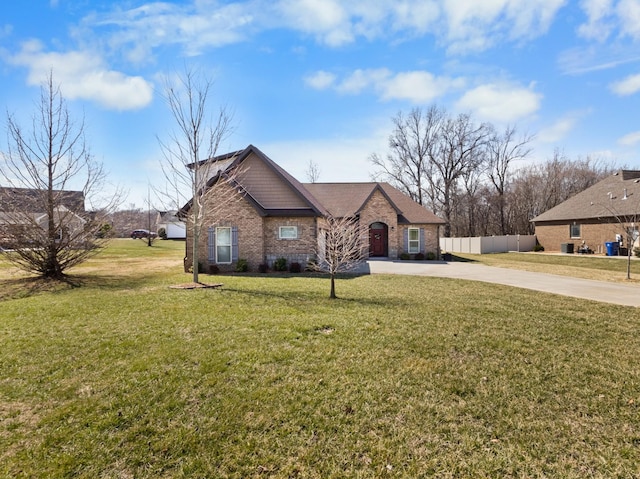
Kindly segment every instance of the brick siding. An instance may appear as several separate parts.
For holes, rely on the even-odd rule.
[[[549,252],[556,252],[561,251],[561,245],[567,243],[573,243],[575,253],[583,243],[596,253],[606,253],[605,242],[611,242],[616,240],[616,234],[621,234],[626,242],[624,228],[628,225],[623,225],[618,222],[605,223],[585,222],[576,221],[580,226],[580,237],[576,238],[570,238],[570,224],[566,223],[559,223],[540,225],[536,225],[535,232],[538,242]]]

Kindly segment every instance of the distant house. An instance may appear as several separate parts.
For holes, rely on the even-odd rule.
[[[241,199],[231,203],[224,218],[209,217],[206,224],[207,233],[200,236],[200,264],[216,265],[220,270],[231,270],[239,259],[245,259],[254,271],[261,264],[272,266],[276,259],[283,258],[304,264],[315,257],[315,252],[324,239],[323,219],[329,216],[336,218],[355,217],[368,231],[368,256],[395,259],[404,253],[411,255],[431,253],[438,255],[439,228],[445,221],[389,184],[378,182],[352,183],[301,183],[254,146],[250,145],[245,149],[213,158],[205,162],[211,188],[218,177],[213,173],[238,166],[241,172],[236,189],[241,192]],[[191,230],[187,229],[187,265],[192,265]],[[183,212],[190,208],[191,202],[183,208]]]
[[[547,251],[562,251],[567,249],[576,252],[581,248],[588,248],[597,253],[606,253],[605,243],[623,241],[622,247],[629,247],[624,242],[628,232],[637,232],[640,220],[640,170],[621,170],[553,208],[532,219],[538,241]]]
[[[45,190],[39,190],[22,188],[0,187],[0,248],[15,248],[24,246],[29,243],[30,239],[42,234],[41,231],[46,229],[49,217],[46,208]],[[55,198],[56,207],[53,213],[54,222],[59,228],[60,240],[65,235],[79,231],[83,228],[87,221],[84,202],[84,194],[80,191],[69,191],[55,190],[51,192]]]
[[[186,238],[186,224],[179,218],[177,209],[172,211],[166,211],[158,212],[157,219],[156,220],[158,235],[163,228],[166,234],[166,239],[178,239],[182,240]]]

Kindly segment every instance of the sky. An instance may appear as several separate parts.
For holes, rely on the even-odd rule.
[[[251,143],[301,181],[306,181],[310,163],[317,165],[321,182],[370,181],[375,170],[369,159],[373,153],[385,156],[395,114],[437,105],[453,115],[468,113],[477,122],[490,122],[499,130],[514,125],[520,133],[533,136],[528,162],[546,161],[558,150],[571,159],[591,157],[615,166],[640,168],[640,0],[241,0],[237,1],[193,0],[154,2],[138,0],[28,0],[0,4],[0,106],[29,126],[41,84],[51,71],[76,119],[84,118],[88,143],[95,158],[103,163],[112,185],[119,185],[129,193],[124,205],[147,208],[150,184],[161,182],[159,142],[175,131],[175,123],[163,98],[163,84],[188,68],[212,80],[212,113],[222,106],[233,114],[233,130],[218,152],[241,150]],[[6,147],[6,114],[1,117],[0,152]]]

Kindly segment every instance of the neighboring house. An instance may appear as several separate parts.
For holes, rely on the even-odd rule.
[[[164,229],[166,234],[166,239],[186,239],[186,225],[178,216],[178,211],[176,210],[170,211],[158,212],[156,223],[157,223],[157,230],[159,235],[161,229]]]
[[[48,214],[44,211],[44,195],[46,191],[22,188],[0,187],[0,248],[14,248],[24,246],[15,242],[20,239],[25,242],[29,242],[29,238],[42,233],[35,232],[35,228],[45,230],[48,222]],[[54,222],[60,226],[59,236],[61,240],[64,235],[81,231],[86,223],[85,215],[84,194],[79,191],[56,191],[51,192],[57,199],[54,214]]]
[[[305,265],[307,261],[314,259],[318,244],[322,244],[324,218],[354,216],[369,232],[369,256],[396,259],[403,253],[413,254],[439,253],[439,227],[446,222],[387,183],[370,182],[364,183],[301,183],[274,162],[257,148],[251,145],[245,149],[217,157],[205,162],[208,170],[214,173],[208,183],[209,189],[214,184],[220,169],[239,167],[236,190],[241,192],[239,200],[230,201],[224,217],[210,217],[206,219],[200,239],[200,265],[215,265],[221,270],[232,270],[238,259],[247,260],[250,269],[256,270],[260,264],[272,265],[276,259],[282,258]],[[229,199],[229,193],[213,187],[213,205]],[[187,230],[187,265],[192,264],[191,229]],[[190,208],[191,202],[183,208],[183,213]]]
[[[553,208],[532,219],[538,241],[547,251],[579,252],[580,248],[588,248],[597,254],[606,252],[605,243],[609,242],[626,241],[627,232],[637,232],[640,215],[640,170],[621,170],[590,187]],[[622,247],[629,247],[626,243]]]

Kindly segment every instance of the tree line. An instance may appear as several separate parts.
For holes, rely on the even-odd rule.
[[[533,135],[518,132],[517,126],[508,126],[499,132],[492,124],[475,122],[469,114],[453,115],[436,105],[425,108],[414,108],[407,114],[401,112],[392,118],[393,130],[389,137],[387,155],[372,154],[370,160],[375,169],[374,178],[388,182],[403,191],[420,204],[432,210],[446,221],[442,236],[477,236],[533,233],[532,218],[564,201],[612,173],[614,168],[597,159],[587,158],[569,159],[556,149],[552,157],[543,162],[523,164],[531,156]]]

